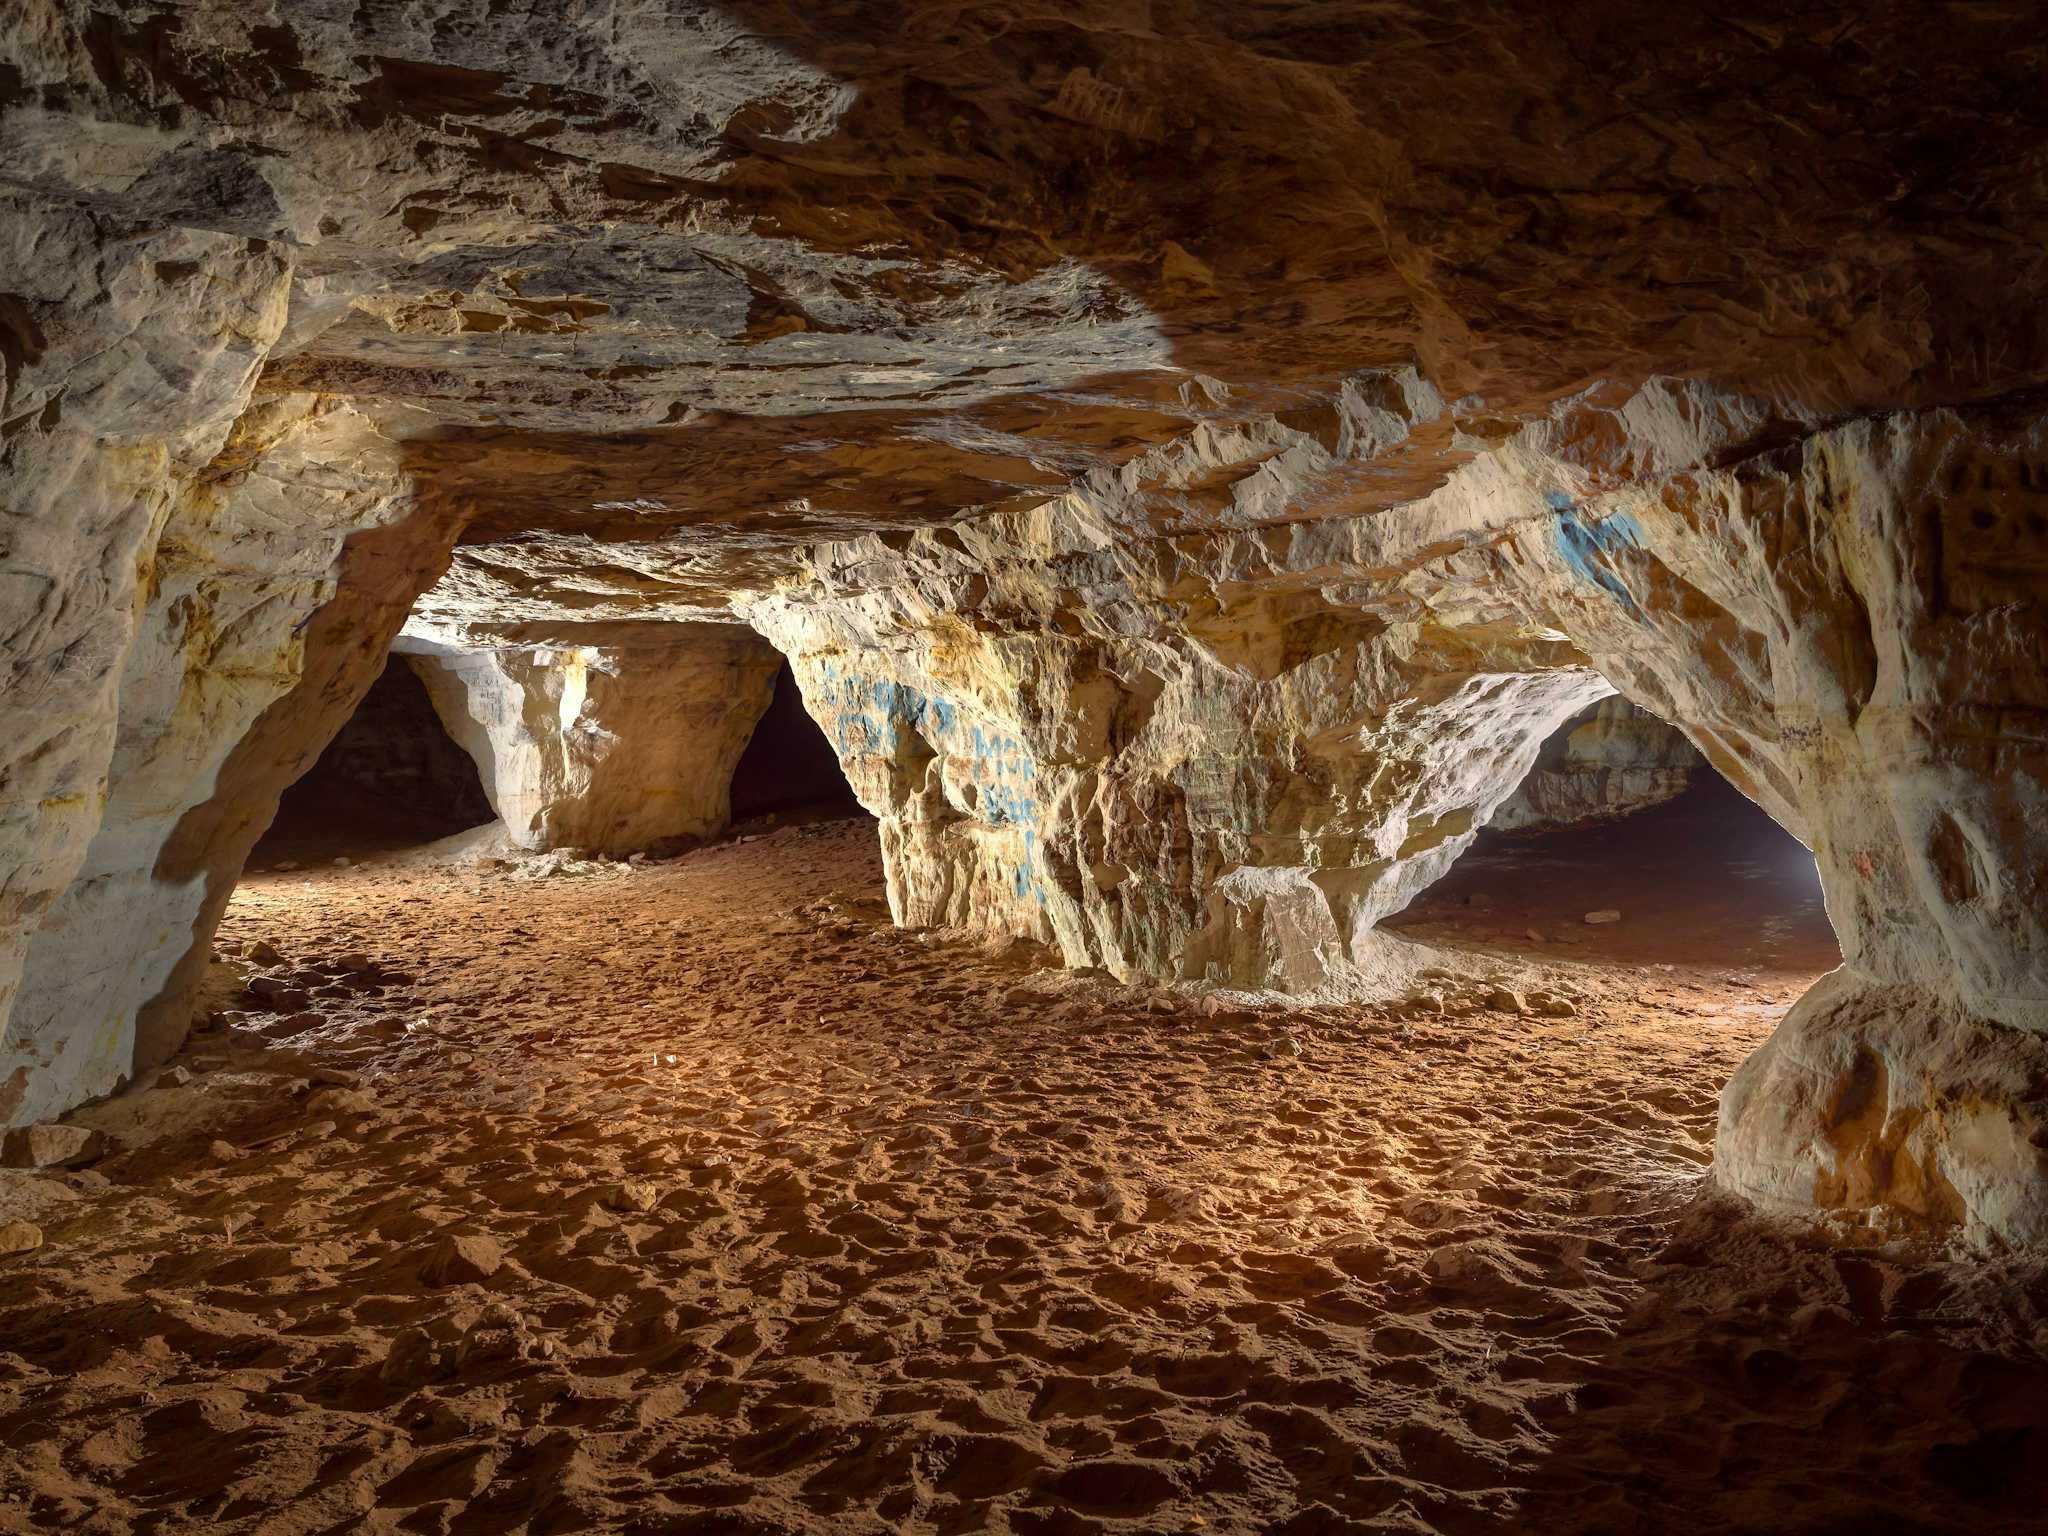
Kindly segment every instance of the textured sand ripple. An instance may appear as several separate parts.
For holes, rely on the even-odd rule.
[[[1835,1246],[1762,1228],[1700,1198],[1717,1086],[1824,963],[1807,953],[1732,990],[1722,973],[1573,954],[1547,973],[1579,1001],[1572,1018],[1226,1006],[1035,969],[1028,953],[1000,954],[888,926],[870,829],[828,822],[599,880],[541,880],[403,860],[251,881],[235,901],[222,945],[265,938],[300,967],[362,951],[374,966],[290,1029],[255,1013],[194,1041],[191,1080],[91,1112],[118,1134],[160,1138],[72,1180],[79,1198],[41,1205],[48,1246],[0,1267],[0,1529],[112,1532],[997,1532],[1442,1530],[2034,1529],[2048,1463],[2038,1280],[2012,1266],[1963,1268],[1866,1234]]]

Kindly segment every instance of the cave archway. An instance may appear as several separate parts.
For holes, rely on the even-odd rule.
[[[731,777],[731,814],[734,822],[795,812],[848,815],[861,812],[834,747],[806,707],[788,660],[779,665],[769,706],[757,722]]]
[[[417,846],[492,822],[496,818],[473,758],[449,734],[414,669],[401,654],[393,653],[350,717],[307,772],[283,792],[276,817],[251,854],[251,866]]]
[[[1528,774],[1442,878],[1386,926],[1392,931],[1457,945],[1566,958],[1581,954],[1626,963],[1686,967],[1719,975],[1818,973],[1839,962],[1841,948],[1825,907],[1819,871],[1811,852],[1707,762],[1675,728],[1616,694],[1575,713],[1547,738]]]

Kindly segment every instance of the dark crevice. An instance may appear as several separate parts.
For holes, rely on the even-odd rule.
[[[837,805],[851,814],[859,809],[832,745],[806,710],[789,664],[785,661],[778,672],[773,698],[734,770],[730,811],[735,821],[800,807]]]
[[[495,817],[471,756],[447,734],[418,676],[401,656],[392,655],[350,719],[308,771],[282,795],[277,816],[255,851],[256,860],[317,852],[345,853],[423,844],[487,823]]]

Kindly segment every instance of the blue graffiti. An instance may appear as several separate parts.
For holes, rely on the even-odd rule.
[[[1547,494],[1548,505],[1556,515],[1554,534],[1556,547],[1570,569],[1582,579],[1596,585],[1614,597],[1632,617],[1640,616],[1637,602],[1611,567],[1616,556],[1641,549],[1639,525],[1627,514],[1617,513],[1597,521],[1582,520],[1578,506],[1568,494],[1554,489]]]
[[[819,668],[828,694],[832,699],[830,734],[842,756],[851,757],[877,750],[893,754],[903,746],[902,733],[913,732],[934,750],[950,750],[955,761],[967,764],[975,792],[976,816],[990,827],[1016,826],[1022,833],[1023,857],[1010,876],[1014,893],[1021,899],[1028,895],[1042,905],[1048,900],[1037,871],[1038,800],[1026,788],[1036,780],[1036,762],[1021,740],[970,722],[964,731],[956,706],[898,682],[851,676],[829,661]]]

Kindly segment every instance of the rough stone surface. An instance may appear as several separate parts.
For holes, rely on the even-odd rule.
[[[2048,614],[2047,133],[2040,28],[2009,7],[1835,13],[1760,1],[1736,14],[1592,4],[1560,17],[1512,5],[1140,8],[1089,1],[1033,13],[772,0],[237,7],[35,0],[0,42],[0,663],[0,1122],[39,1120],[159,1060],[181,1035],[218,908],[277,795],[349,713],[402,619],[524,837],[617,848],[720,821],[714,766],[753,700],[743,685],[722,715],[655,664],[661,623],[755,625],[781,648],[881,831],[895,915],[1051,941],[1072,964],[1318,994],[1391,986],[1415,959],[1373,927],[1440,874],[1572,715],[1615,691],[1669,723],[1816,853],[1847,960],[1728,1089],[1717,1170],[1727,1187],[1782,1205],[1884,1203],[2016,1241],[2044,1239],[2037,1127],[2048,1016]]]
[[[111,1088],[167,1057],[183,1036],[213,925],[249,850],[271,818],[279,791],[313,761],[375,674],[411,600],[446,560],[452,524],[409,500],[386,441],[353,412],[295,399],[255,408],[213,460],[178,487],[147,556],[148,588],[89,719],[110,726],[102,756],[74,760],[75,776],[97,764],[94,835],[72,855],[72,882],[46,903],[25,945],[0,1060],[0,1105],[12,1119],[34,1119]],[[8,695],[29,730],[48,729],[37,696]],[[68,823],[54,816],[25,833],[29,848],[49,847]],[[84,724],[56,739],[74,744]]]
[[[641,625],[638,643],[499,649],[455,655],[409,655],[449,732],[475,758],[491,803],[520,847],[623,853],[715,834],[727,825],[733,772],[756,722],[769,704],[780,659],[759,637],[737,625]]]
[[[506,1262],[503,1251],[495,1240],[485,1234],[461,1233],[442,1237],[419,1267],[420,1279],[430,1286],[440,1286],[479,1283],[496,1274]]]
[[[1509,830],[1602,820],[1649,808],[1681,794],[1706,764],[1680,732],[1624,699],[1612,696],[1567,722],[1543,743],[1531,774],[1493,814],[1489,826]]]
[[[82,1165],[105,1155],[109,1144],[105,1134],[87,1127],[52,1123],[10,1129],[0,1141],[0,1165],[12,1168],[62,1168]]]

